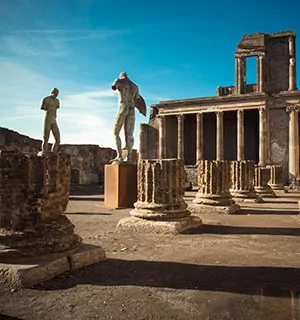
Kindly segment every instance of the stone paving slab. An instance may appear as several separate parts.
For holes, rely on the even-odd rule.
[[[48,258],[44,258],[16,263],[0,263],[0,286],[4,286],[13,289],[24,287],[29,287],[53,278],[68,271],[80,268],[106,260],[105,250],[99,246],[86,244],[82,244],[75,252],[71,253],[60,254],[49,256]]]

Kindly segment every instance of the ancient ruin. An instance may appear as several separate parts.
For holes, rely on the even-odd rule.
[[[191,216],[191,212],[187,209],[187,205],[183,198],[184,194],[184,168],[183,161],[179,159],[163,159],[161,160],[139,160],[138,167],[138,197],[137,201],[134,205],[135,209],[130,212],[131,217],[120,220],[117,226],[117,230],[124,231],[158,233],[179,233],[187,229],[196,227],[201,225],[201,220],[197,217]]]
[[[216,160],[212,161],[206,160],[200,160],[198,167],[198,175],[199,189],[193,202],[188,208],[194,213],[209,213],[217,211],[217,212],[229,214],[238,212],[240,208],[234,201],[229,191],[231,185],[230,166],[230,161]]]
[[[60,151],[64,152],[70,155],[71,167],[71,183],[76,185],[79,184],[87,185],[92,184],[97,184],[104,185],[104,165],[108,163],[110,159],[116,155],[115,149],[99,147],[98,145],[80,145],[62,144],[60,147]],[[0,150],[17,151],[27,154],[37,154],[40,149],[42,141],[40,140],[34,139],[9,129],[0,127]]]
[[[86,246],[81,246],[82,238],[74,233],[74,226],[66,216],[61,214],[66,210],[69,198],[70,188],[70,156],[63,153],[49,153],[43,156],[27,155],[14,151],[1,151],[0,156],[0,282],[14,287],[31,285],[55,276],[66,271],[100,261],[105,259],[105,251],[100,247],[86,248]]]
[[[228,160],[233,161],[250,160],[262,167],[270,165],[282,166],[283,184],[297,184],[299,179],[299,121],[300,93],[296,85],[296,74],[295,33],[291,31],[266,34],[260,33],[244,35],[238,45],[235,53],[236,75],[236,82],[234,86],[218,87],[216,96],[181,100],[163,101],[158,104],[152,105],[149,124],[141,126],[141,145],[140,149],[142,158],[155,159],[176,158],[184,160],[185,165],[194,165],[203,160]],[[257,83],[249,83],[247,77],[247,60],[254,57],[256,59],[257,73]]]
[[[70,160],[69,156],[62,154],[52,154],[46,157],[32,156],[27,156],[23,154],[12,151],[1,151],[1,180],[0,190],[1,194],[0,223],[0,261],[11,260],[25,257],[43,255],[72,249],[76,249],[81,242],[81,238],[73,232],[74,227],[66,216],[62,215],[67,206],[70,188]]]
[[[239,161],[231,161],[231,183],[230,192],[235,202],[252,202],[257,203],[263,201],[257,194],[254,188],[255,163],[255,161],[241,160]]]

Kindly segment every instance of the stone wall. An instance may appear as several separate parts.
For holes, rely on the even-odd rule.
[[[103,184],[104,180],[104,165],[108,163],[110,160],[116,156],[115,150],[108,148],[102,148],[97,145],[61,145],[60,150],[70,155],[71,163],[71,182],[77,184]],[[0,150],[5,150],[18,151],[27,154],[36,154],[40,150],[42,141],[40,140],[34,139],[9,129],[0,127]]]

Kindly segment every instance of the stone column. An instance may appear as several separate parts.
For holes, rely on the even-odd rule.
[[[147,124],[141,124],[140,127],[140,135],[139,154],[139,159],[147,159],[149,158],[148,154],[149,144],[149,125]]]
[[[166,142],[166,120],[164,116],[158,116],[159,118],[159,151],[158,153],[159,159],[163,159],[166,158],[166,146],[165,148]]]
[[[237,113],[237,160],[244,160],[244,110],[238,110]]]
[[[130,212],[131,217],[120,220],[117,226],[118,231],[123,231],[161,233],[179,233],[189,228],[199,226],[202,221],[197,217],[191,216],[191,212],[187,209],[187,205],[183,199],[184,193],[184,164],[183,160],[177,159],[163,159],[161,160],[140,160],[138,163],[138,200],[134,205],[135,209]]]
[[[183,160],[184,160],[184,115],[180,114],[181,115],[177,115],[178,125],[178,133],[177,150],[177,158]]]
[[[223,113],[222,111],[218,111],[217,113],[216,111],[216,132],[216,160],[223,160],[223,147],[224,149],[223,142],[224,133],[223,126]]]
[[[244,93],[245,81],[246,62],[247,61],[243,58],[237,57],[235,61],[236,61],[236,90],[237,94],[241,94]]]
[[[266,165],[267,147],[267,130],[266,109],[264,108],[259,108],[259,164],[260,166],[264,166]]]
[[[291,105],[293,106],[288,106],[286,109],[289,114],[289,177],[290,183],[295,184],[296,184],[299,179],[299,122],[298,117],[299,107],[295,105]]]
[[[258,197],[254,189],[254,183],[255,161],[243,160],[241,161],[231,161],[231,185],[230,192],[235,202],[256,202],[254,203],[262,202],[262,199]]]
[[[270,166],[266,166],[270,169],[270,178],[269,185],[272,189],[273,190],[277,191],[281,191],[285,192],[284,185],[283,170],[283,166],[281,165],[268,165]]]
[[[33,155],[27,156],[19,152],[1,151],[0,158],[0,196],[1,200],[0,215],[0,262],[19,261],[24,258],[37,257],[44,255],[76,249],[81,242],[81,238],[74,233],[74,226],[65,215],[61,215],[66,209],[68,201],[70,189],[70,156],[62,153],[45,155],[41,157]]]
[[[254,185],[255,190],[260,197],[264,197],[271,198],[276,197],[275,193],[274,192],[271,188],[268,183],[269,183],[271,175],[270,174],[270,168],[266,167],[264,167],[256,166],[255,170],[255,174]]]
[[[230,194],[229,189],[231,184],[230,169],[230,161],[218,161],[200,160],[198,167],[198,177],[199,189],[193,202],[189,207],[192,212],[199,213],[234,213],[239,210],[239,206],[235,204]]]
[[[264,76],[263,78],[264,72],[264,56],[258,56],[257,59],[258,73],[257,90],[260,94],[261,93],[264,91]]]
[[[196,163],[197,163],[201,160],[203,160],[203,113],[198,113],[196,116],[196,121],[197,125],[196,130]]]
[[[296,65],[295,46],[295,37],[291,36],[290,38],[289,36],[289,53],[290,57],[289,62],[289,91],[297,90],[296,85]]]

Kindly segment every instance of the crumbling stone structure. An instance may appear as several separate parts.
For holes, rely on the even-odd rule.
[[[272,198],[276,197],[275,193],[269,185],[270,177],[271,179],[271,174],[270,167],[261,167],[257,166],[255,169],[255,178],[254,180],[255,190],[259,196],[264,197]]]
[[[273,165],[281,165],[283,168],[284,184],[299,180],[299,105],[300,93],[296,85],[296,70],[295,33],[291,31],[267,34],[261,33],[244,35],[238,45],[235,53],[236,75],[236,82],[234,86],[218,87],[216,97],[195,98],[180,100],[164,101],[151,106],[150,120],[148,125],[142,125],[141,134],[141,146],[142,158],[155,159],[176,158],[184,160],[185,165],[194,165],[203,160],[228,160],[232,161],[251,160],[260,166]],[[248,69],[247,61],[254,57],[256,61],[256,83],[249,83],[247,75]]]
[[[270,170],[270,175],[269,186],[275,191],[281,191],[285,192],[284,185],[283,171],[283,167],[280,165],[269,165],[271,166],[267,166]]]
[[[259,197],[255,191],[254,186],[255,162],[246,160],[239,161],[231,161],[231,183],[230,192],[235,202],[262,202],[263,200]]]
[[[230,165],[230,161],[216,160],[212,161],[204,160],[200,160],[198,167],[198,175],[199,189],[193,202],[193,204],[189,205],[189,210],[194,213],[214,213],[216,212],[229,214],[238,212],[240,208],[233,200],[229,191],[231,184]]]
[[[184,168],[183,161],[179,159],[143,160],[138,161],[138,200],[134,205],[135,209],[130,212],[131,217],[122,219],[118,224],[117,229],[121,231],[148,232],[155,233],[179,233],[187,229],[196,227],[201,224],[201,220],[197,217],[191,216],[191,212],[187,209],[187,205],[183,198],[184,194]]]
[[[46,156],[27,155],[14,151],[1,151],[0,160],[0,262],[12,261],[24,258],[40,256],[70,250],[75,250],[81,242],[81,238],[74,233],[74,226],[66,216],[62,215],[67,206],[70,188],[70,157],[65,154],[50,154]]]

